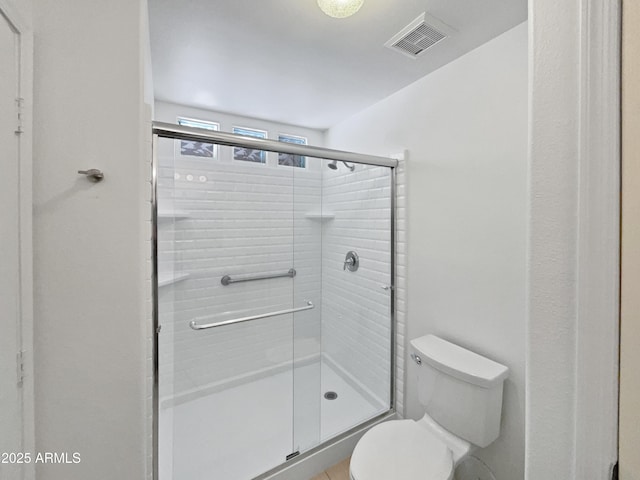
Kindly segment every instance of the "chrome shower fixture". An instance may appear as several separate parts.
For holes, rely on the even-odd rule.
[[[337,170],[338,166],[337,164],[337,160],[334,160],[328,164],[328,167],[333,170]],[[346,168],[353,172],[355,169],[355,165],[351,165],[344,161],[342,161]]]

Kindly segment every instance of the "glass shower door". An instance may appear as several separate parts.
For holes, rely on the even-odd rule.
[[[293,399],[292,410],[294,455],[306,452],[321,443],[321,414],[322,320],[322,233],[324,225],[322,220],[323,204],[322,189],[323,169],[322,160],[316,158],[295,156],[279,155],[279,163],[290,165],[279,167],[291,170],[293,177],[293,244],[294,262],[297,273],[294,283],[294,299],[295,303],[313,301],[314,309],[298,313],[294,315],[292,346],[293,350]]]
[[[306,367],[307,375],[301,374],[302,369],[294,368],[294,410],[313,416],[314,425],[312,430],[303,422],[294,422],[294,443],[303,447],[321,444],[391,409],[391,388],[392,342],[394,338],[392,311],[392,221],[392,169],[385,167],[312,159],[321,176],[321,188],[314,199],[315,207],[308,209],[304,219],[306,228],[314,233],[305,237],[304,233],[296,235],[297,248],[302,250],[306,238],[315,240],[314,249],[318,249],[313,264],[319,273],[320,299],[312,332],[319,345],[313,368]],[[294,323],[294,353],[302,341],[307,343],[309,335],[302,335],[303,323]]]
[[[295,295],[296,266],[294,260],[294,172],[289,169],[271,168],[265,153],[218,146],[186,145],[181,141],[158,139],[158,206],[159,336],[160,390],[159,423],[160,479],[221,480],[247,480],[281,464],[295,451],[293,426],[294,314],[283,313],[300,308],[299,316],[311,310],[312,297]]]
[[[192,141],[158,138],[156,149],[158,294],[158,471],[160,480],[251,480],[391,409],[392,321],[392,172],[390,168],[323,160]]]
[[[306,169],[295,169],[294,177],[294,259],[298,273],[293,287],[297,301],[312,297],[316,306],[314,310],[297,314],[293,325],[294,379],[294,449],[303,453],[389,410],[391,402],[391,361],[393,332],[391,310],[392,288],[392,174],[389,168],[365,165],[344,164],[311,157]]]

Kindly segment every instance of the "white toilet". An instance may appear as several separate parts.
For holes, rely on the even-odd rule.
[[[351,459],[350,474],[352,480],[450,480],[457,465],[475,448],[488,446],[499,436],[502,406],[503,384],[508,375],[509,368],[433,335],[427,335],[411,341],[412,357],[418,365],[418,379],[419,399],[426,412],[423,418],[418,421],[410,420],[398,420],[386,422],[375,426],[362,437],[356,446]]]

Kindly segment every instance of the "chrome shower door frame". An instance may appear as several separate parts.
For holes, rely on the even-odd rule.
[[[152,360],[153,378],[152,393],[153,421],[152,441],[153,455],[153,480],[159,480],[159,335],[160,331],[158,295],[159,291],[158,262],[158,203],[157,199],[158,167],[158,138],[197,141],[232,147],[238,147],[280,153],[284,153],[324,159],[390,168],[390,230],[391,282],[388,289],[390,296],[390,393],[388,410],[336,436],[260,475],[253,480],[265,480],[283,470],[356,433],[364,431],[379,422],[395,417],[396,395],[396,262],[396,170],[399,161],[391,158],[330,149],[314,146],[293,144],[217,131],[211,131],[167,123],[154,121],[152,128],[152,170],[151,181],[152,227],[152,284],[153,302],[152,320],[153,342]]]

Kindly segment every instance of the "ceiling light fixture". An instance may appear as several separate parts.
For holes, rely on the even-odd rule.
[[[356,13],[361,7],[365,0],[317,0],[318,5],[323,12],[329,16],[336,18],[346,18]]]

